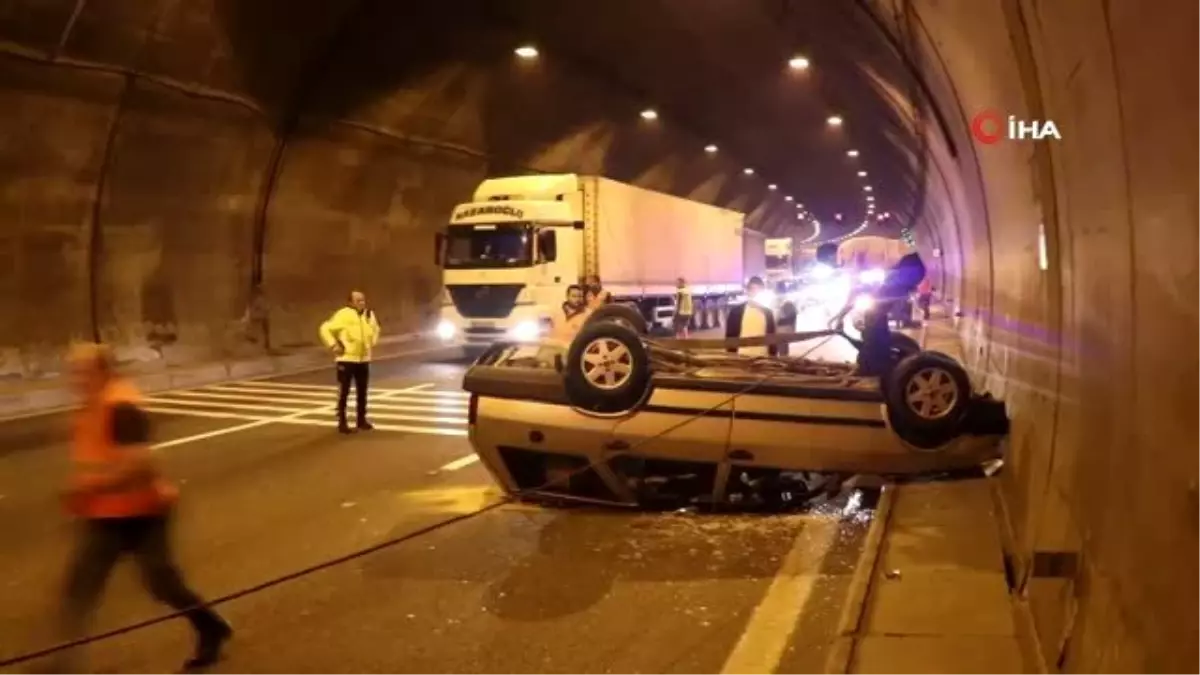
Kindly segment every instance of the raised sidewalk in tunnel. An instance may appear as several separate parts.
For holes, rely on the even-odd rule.
[[[119,366],[123,374],[130,376],[142,391],[149,393],[192,388],[225,381],[299,373],[332,366],[333,361],[328,351],[318,346],[275,350],[271,352],[202,362],[173,364],[165,359],[123,362]],[[52,412],[74,405],[76,396],[65,373],[57,373],[50,377],[35,379],[17,379],[6,382],[0,381],[0,420]],[[408,356],[429,355],[446,349],[439,341],[420,333],[409,333],[382,338],[374,354],[376,360]]]
[[[996,478],[971,479],[901,485],[895,488],[886,513],[880,513],[882,537],[875,550],[856,614],[843,620],[842,632],[827,664],[827,672],[860,673],[952,673],[1045,672],[1028,611],[1011,593],[1005,566],[1006,532]],[[918,337],[925,349],[943,352],[966,364],[960,340],[951,323],[952,311],[940,305]]]

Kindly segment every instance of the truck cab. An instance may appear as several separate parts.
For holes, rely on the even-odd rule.
[[[444,234],[439,234],[436,241],[436,262],[442,267],[444,287],[441,312],[437,333],[442,340],[460,342],[469,348],[485,348],[498,340],[534,340],[548,332],[551,314],[564,300],[565,288],[583,275],[583,216],[580,189],[574,175],[534,176],[488,179],[477,188],[471,202],[456,205]]]

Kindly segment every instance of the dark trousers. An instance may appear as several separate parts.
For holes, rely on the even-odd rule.
[[[918,294],[918,306],[922,312],[922,315],[925,320],[929,320],[931,317],[931,302],[932,298],[931,294]]]
[[[347,405],[350,386],[353,381],[356,395],[356,417],[359,424],[367,423],[367,393],[369,381],[369,363],[347,362],[337,362],[337,375],[339,387],[337,411],[339,425],[347,426]]]
[[[66,640],[72,640],[82,636],[114,566],[123,554],[132,554],[139,568],[143,584],[156,599],[177,611],[186,610],[186,617],[201,636],[221,632],[225,623],[210,609],[198,606],[203,602],[185,583],[171,556],[169,540],[169,516],[155,516],[91,519],[82,523],[82,533],[67,576],[60,626]]]

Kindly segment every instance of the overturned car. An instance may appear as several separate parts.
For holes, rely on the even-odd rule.
[[[734,340],[667,340],[648,337],[638,315],[618,306],[600,309],[570,344],[497,344],[477,360],[464,377],[464,389],[470,393],[469,438],[483,465],[509,494],[529,498],[548,498],[633,506],[693,504],[779,507],[804,504],[835,492],[853,475],[910,476],[973,468],[1000,457],[1000,441],[1009,428],[1002,402],[973,392],[965,369],[948,355],[922,350],[913,339],[887,329],[886,306],[857,341],[840,330],[848,309],[835,316],[830,330]],[[808,342],[833,336],[849,340],[859,349],[858,363],[831,363],[799,357],[750,357],[727,352],[739,346]]]

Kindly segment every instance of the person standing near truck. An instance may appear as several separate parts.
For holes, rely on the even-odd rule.
[[[590,313],[589,308],[585,301],[584,288],[578,284],[573,284],[566,290],[566,299],[562,304],[559,312],[551,317],[551,338],[569,344],[582,327]]]
[[[677,281],[677,291],[675,299],[676,312],[674,319],[674,326],[677,338],[688,339],[689,330],[694,314],[694,300],[683,277],[679,277]]]
[[[335,354],[337,377],[339,388],[337,403],[338,431],[344,434],[352,433],[347,421],[347,407],[350,384],[354,384],[356,396],[356,426],[358,430],[368,431],[374,428],[367,418],[367,394],[369,382],[369,370],[373,347],[377,344],[380,333],[380,327],[373,310],[368,308],[365,294],[357,290],[350,293],[348,305],[338,310],[320,326],[319,333],[323,343]]]
[[[727,317],[726,330],[726,339],[739,338],[762,337],[776,334],[776,325],[773,311],[761,304],[755,299],[765,288],[765,284],[760,277],[755,276],[748,281],[746,289],[747,299],[745,303],[731,308]],[[778,355],[778,349],[774,346],[744,346],[739,348],[727,348],[728,352],[751,356]]]

